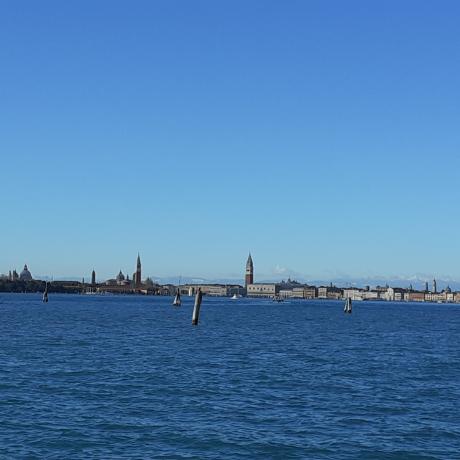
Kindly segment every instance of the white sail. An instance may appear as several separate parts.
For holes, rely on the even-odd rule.
[[[180,306],[181,304],[180,292],[179,289],[178,289],[173,302],[173,306]]]

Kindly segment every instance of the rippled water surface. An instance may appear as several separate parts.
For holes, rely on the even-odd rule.
[[[355,303],[353,315],[343,315],[341,302],[302,301],[278,304],[262,300],[204,298],[199,327],[191,327],[192,299],[186,298],[181,308],[173,309],[170,298],[126,296],[112,297],[52,295],[48,304],[41,303],[39,294],[19,295],[0,294],[0,458],[86,459],[90,458],[285,459],[460,459],[460,305]]]

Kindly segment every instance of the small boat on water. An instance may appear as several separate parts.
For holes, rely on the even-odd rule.
[[[344,313],[352,314],[352,302],[351,298],[347,298],[345,302],[344,309]]]
[[[239,297],[236,293],[230,298],[234,300],[235,300],[239,299]]]
[[[173,306],[179,306],[181,305],[181,301],[180,292],[178,288],[173,302]]]
[[[180,276],[176,292],[176,294],[173,301],[173,306],[181,306],[180,285],[181,287],[181,278]]]

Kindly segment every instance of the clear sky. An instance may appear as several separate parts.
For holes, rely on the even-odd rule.
[[[297,273],[308,277],[430,274],[460,278],[460,33],[460,3],[456,1],[271,1],[267,0],[177,1],[4,1],[0,2],[0,177],[1,183],[0,274],[28,263],[32,273],[57,276],[89,276],[93,266],[101,278],[115,275],[119,269],[132,274],[139,250],[145,274],[155,276],[182,275],[210,277],[241,277],[249,249],[253,254],[257,278]]]

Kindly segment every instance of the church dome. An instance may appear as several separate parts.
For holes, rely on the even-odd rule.
[[[120,282],[125,280],[125,276],[123,274],[121,270],[120,271],[116,278],[117,281]]]
[[[23,271],[21,272],[19,278],[23,281],[30,281],[33,279],[31,274],[29,270],[28,271],[27,263],[24,267]]]

